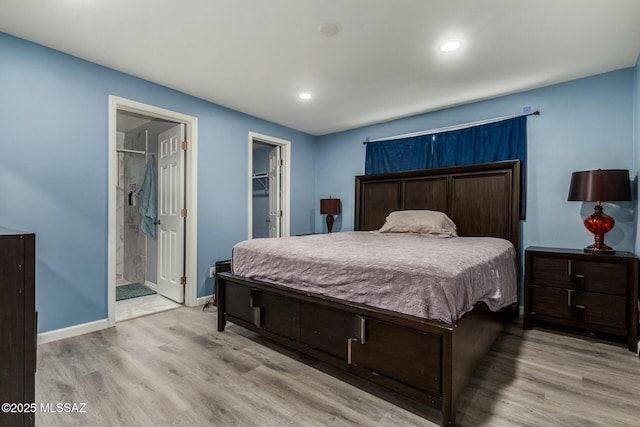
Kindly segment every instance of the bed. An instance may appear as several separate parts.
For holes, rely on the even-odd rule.
[[[314,288],[308,288],[309,276],[289,276],[281,280],[262,278],[238,266],[233,273],[220,273],[215,296],[218,303],[218,331],[224,331],[227,320],[254,331],[271,340],[329,363],[370,381],[441,410],[443,426],[455,425],[456,402],[479,362],[500,333],[505,318],[517,313],[516,304],[509,304],[498,310],[489,297],[472,304],[463,303],[444,314],[425,319],[424,307],[412,308],[388,304],[393,297],[387,286],[390,282],[409,281],[402,274],[413,267],[397,262],[399,276],[386,276],[383,270],[373,273],[381,278],[379,292],[382,297],[372,301],[360,291],[339,294],[323,292],[322,282],[342,283],[344,292],[355,279],[344,278],[339,267],[334,268],[335,277],[310,263],[303,263],[308,273],[320,276]],[[509,241],[513,253],[517,254],[519,246],[520,164],[517,160],[484,164],[388,174],[357,176],[355,180],[355,232],[378,231],[391,212],[407,210],[430,210],[444,212],[456,223],[458,235],[472,240],[477,237],[491,237]],[[321,245],[322,239],[346,239],[348,233],[337,233],[336,236],[308,236],[313,245]],[[362,245],[379,238],[390,238],[373,232],[358,234],[366,239]],[[483,246],[466,252],[479,253],[490,251]],[[261,260],[260,253],[252,253],[253,259]],[[359,245],[357,240],[340,245]],[[461,241],[454,237],[447,242]]]

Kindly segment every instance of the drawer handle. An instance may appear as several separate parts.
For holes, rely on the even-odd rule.
[[[573,294],[577,291],[571,290],[567,290],[567,305],[570,307],[572,307],[580,309],[584,309],[586,308],[582,305],[576,304],[575,306],[573,303]]]
[[[250,293],[250,297],[249,306],[252,310],[253,318],[253,323],[256,327],[260,328],[262,326],[261,322],[262,316],[262,312],[261,307],[257,305],[254,299],[257,299],[258,291],[257,289],[251,289]]]
[[[359,329],[358,333],[359,337],[355,338],[355,337],[348,339],[348,348],[347,363],[352,365],[352,344],[357,343],[363,345],[366,343],[366,318],[361,316],[356,316],[359,321]]]
[[[575,277],[580,279],[584,279],[584,275],[580,274],[573,274],[573,267],[572,260],[568,260],[567,262],[568,268],[567,275],[570,277]]]
[[[348,341],[348,361],[347,359],[348,364],[352,364],[352,345],[355,341],[357,344],[358,340],[355,338],[349,338]]]
[[[262,326],[261,322],[262,316],[261,308],[259,307],[253,307],[253,323],[256,327],[260,328]]]

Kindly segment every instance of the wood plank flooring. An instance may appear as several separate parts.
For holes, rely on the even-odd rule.
[[[84,413],[36,413],[36,426],[417,426],[439,426],[439,413],[425,406],[359,380],[315,360],[289,352],[231,323],[222,334],[216,331],[216,312],[203,312],[200,308],[181,308],[119,323],[113,328],[39,346],[36,380],[36,403],[86,403]],[[623,346],[586,337],[536,329],[524,332],[516,322],[505,330],[479,368],[458,403],[457,422],[461,426],[640,426],[640,359]]]

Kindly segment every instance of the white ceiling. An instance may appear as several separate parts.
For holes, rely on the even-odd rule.
[[[0,0],[0,31],[35,42],[198,97],[261,118],[316,135],[320,135],[552,84],[635,65],[640,49],[640,0],[179,0]],[[446,54],[437,51],[440,43],[454,37],[464,42],[460,50]],[[335,23],[340,31],[333,37],[323,36],[317,29],[323,23]],[[315,96],[306,102],[296,97],[303,90]]]

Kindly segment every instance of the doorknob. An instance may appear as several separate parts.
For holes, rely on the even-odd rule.
[[[154,224],[159,225],[161,223],[160,220],[156,220],[155,222],[154,220]]]

